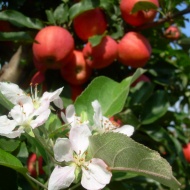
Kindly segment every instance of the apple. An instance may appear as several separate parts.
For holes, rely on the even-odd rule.
[[[137,85],[137,83],[142,82],[152,82],[150,80],[146,75],[142,74],[141,76],[134,81],[131,85],[131,87],[133,87]]]
[[[146,2],[150,2],[154,4],[158,7],[159,7],[159,1],[157,0],[121,0],[120,3],[120,8],[122,17],[126,23],[127,23],[133,26],[139,26],[148,22],[149,22],[153,21],[155,17],[157,12],[156,10],[143,11],[138,11],[137,13],[133,13],[133,15],[131,12],[133,8],[136,3],[145,1]]]
[[[181,34],[180,35],[180,31],[178,27],[176,26],[171,26],[169,27],[165,30],[164,35],[165,37],[172,40],[176,40],[179,39]]]
[[[89,10],[82,13],[74,18],[73,23],[74,30],[78,37],[83,40],[87,42],[88,38],[94,35],[99,35],[104,33],[107,27],[107,22],[104,13],[100,8],[96,8],[96,9]]]
[[[96,46],[92,46],[90,42],[87,43],[83,49],[83,54],[86,61],[88,65],[92,68],[96,69],[100,69],[106,67],[112,63],[117,57],[118,53],[118,45],[116,41],[109,36],[105,36],[100,43]]]
[[[29,174],[33,177],[37,177],[37,175],[41,175],[44,174],[44,171],[42,167],[43,161],[42,155],[41,157],[40,155],[37,159],[37,155],[35,153],[31,153],[33,154],[29,155],[27,162],[27,166]]]
[[[86,82],[87,82],[91,75],[92,71],[92,70],[87,64],[85,61],[82,51],[76,50],[74,50],[69,59],[68,63],[64,66],[61,69],[61,74],[64,79],[69,83],[73,85],[80,85]]]
[[[59,26],[47,26],[39,31],[36,36],[35,38],[35,42],[33,44],[33,55],[34,63],[37,69],[43,71],[47,69],[59,69],[61,66],[66,64],[66,61],[65,61],[74,48],[74,40],[72,36],[69,31],[66,30],[66,29]]]
[[[71,87],[71,98],[74,102],[78,96],[83,92],[84,88],[83,89],[82,85],[73,85],[69,86]]]
[[[190,163],[190,143],[189,143],[183,146],[183,153],[185,158],[188,163]]]
[[[148,61],[150,58],[152,50],[151,46],[149,42],[142,34],[135,32],[127,32],[122,38],[118,44],[118,59],[122,64],[133,67],[133,68],[137,68],[145,66],[145,65]]]

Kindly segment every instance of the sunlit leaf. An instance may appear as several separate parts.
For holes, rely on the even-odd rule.
[[[176,190],[179,188],[180,184],[173,175],[171,167],[167,161],[159,155],[159,153],[148,148],[143,145],[136,142],[130,138],[125,135],[118,133],[106,133],[101,135],[95,135],[90,137],[90,146],[88,152],[90,157],[99,158],[105,161],[105,162],[111,170],[117,171],[130,172],[148,177],[153,179],[171,188]]]
[[[77,114],[79,114],[83,111],[87,112],[88,116],[88,117],[91,121],[92,118],[93,112],[92,104],[91,106],[92,101],[97,100],[99,101],[102,107],[102,109],[103,115],[107,116],[111,116],[121,111],[124,105],[129,92],[130,85],[145,71],[143,69],[139,69],[133,74],[135,75],[126,78],[120,83],[117,82],[111,79],[104,76],[101,76],[94,79],[80,96],[76,99],[75,106]]]

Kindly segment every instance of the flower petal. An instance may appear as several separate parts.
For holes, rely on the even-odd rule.
[[[96,129],[100,128],[101,130],[102,126],[101,127],[102,124],[101,123],[103,115],[102,114],[101,106],[99,102],[97,101],[99,100],[96,100],[92,102],[92,106],[94,110],[94,114],[93,118],[95,127],[95,129],[98,128]]]
[[[13,138],[20,137],[21,134],[25,132],[24,131],[23,128],[21,128],[15,131],[13,131],[8,134],[4,134],[0,133],[0,135],[10,138]]]
[[[64,107],[63,106],[63,102],[61,98],[59,96],[58,98],[53,101],[53,102],[55,105],[57,107],[62,110]]]
[[[0,133],[8,134],[12,132],[15,128],[17,126],[17,122],[13,120],[8,119],[7,116],[3,115],[5,116],[0,116]]]
[[[126,135],[130,137],[134,132],[134,127],[130,125],[126,125],[119,127],[113,130],[113,132],[118,132]]]
[[[84,188],[89,189],[98,190],[103,188],[110,182],[112,175],[112,173],[111,172],[107,170],[107,166],[102,159],[93,158],[89,164],[87,166],[88,169],[87,169],[83,167],[82,170],[83,171],[82,176],[81,183]]]
[[[53,171],[50,177],[48,185],[48,190],[58,190],[66,188],[68,188],[74,180],[75,178],[75,173],[74,175],[75,169],[75,167],[73,166],[68,166],[62,167],[56,166]]]
[[[56,142],[53,149],[54,149],[54,156],[56,160],[60,162],[64,161],[69,162],[67,161],[72,161],[73,159],[73,151],[71,147],[71,143],[70,143],[69,139],[65,138],[58,138],[56,141]]]
[[[69,141],[70,139],[72,149],[79,155],[80,153],[81,155],[87,150],[89,143],[89,139],[87,138],[91,135],[92,135],[90,130],[88,126],[84,124],[83,124],[79,126],[72,127],[69,134]]]
[[[51,109],[49,109],[45,111],[38,116],[37,115],[36,119],[31,121],[30,124],[33,129],[44,124],[47,120],[49,116],[51,111],[49,110]]]
[[[63,88],[64,87],[60,88],[53,92],[44,92],[44,94],[42,96],[41,101],[46,100],[48,100],[50,102],[54,101],[54,100],[59,98],[59,96],[61,93],[63,89]]]
[[[17,104],[17,98],[22,95],[23,95],[27,96],[26,95],[23,90],[19,88],[19,86],[13,83],[4,82],[0,82],[0,90],[1,92],[8,100],[14,104]]]

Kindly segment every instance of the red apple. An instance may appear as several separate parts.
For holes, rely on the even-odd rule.
[[[102,40],[98,45],[93,47],[89,41],[83,49],[84,58],[89,66],[96,69],[100,69],[106,67],[112,63],[117,57],[118,53],[118,45],[116,41],[109,36],[105,36]]]
[[[40,155],[37,159],[37,155],[34,153],[32,153],[28,158],[27,162],[27,166],[29,174],[33,177],[37,177],[37,175],[41,175],[44,174],[44,171],[42,167],[43,161],[42,155],[41,157]]]
[[[122,16],[125,22],[133,26],[139,26],[148,22],[149,22],[153,21],[155,17],[157,12],[156,10],[142,11],[138,11],[137,13],[133,13],[133,15],[131,12],[133,8],[136,3],[145,1],[146,2],[150,2],[154,4],[158,7],[159,7],[159,3],[158,0],[121,0],[120,3],[120,8]]]
[[[66,61],[65,61],[74,48],[74,40],[71,34],[65,29],[59,26],[47,26],[39,31],[36,36],[35,39],[36,42],[33,43],[33,49],[34,63],[37,69],[43,71],[47,69],[59,69],[62,65],[66,64]]]
[[[190,143],[189,143],[183,146],[183,152],[184,156],[188,163],[190,163]]]
[[[89,37],[93,36],[94,35],[99,35],[104,33],[107,27],[107,24],[106,19],[104,13],[100,8],[96,8],[96,9],[89,10],[82,13],[73,19],[73,26],[76,33],[79,38],[85,41],[87,41]]]
[[[179,39],[180,35],[180,31],[178,27],[176,26],[172,26],[168,27],[164,33],[164,36],[169,39],[174,40],[175,40]]]
[[[131,85],[131,87],[133,87],[137,85],[137,83],[142,82],[150,82],[150,80],[146,75],[142,74],[141,76],[134,81]]]
[[[82,93],[84,89],[83,88],[81,85],[71,85],[71,98],[74,102],[78,96]]]
[[[120,41],[118,45],[118,59],[122,64],[133,67],[134,68],[143,67],[147,63],[150,58],[152,50],[151,46],[149,42],[144,36],[139,33],[135,32],[127,32]]]
[[[80,85],[86,82],[87,82],[91,75],[92,71],[92,69],[86,64],[82,51],[74,50],[67,64],[61,68],[61,72],[62,76],[65,80],[71,84],[76,85]]]

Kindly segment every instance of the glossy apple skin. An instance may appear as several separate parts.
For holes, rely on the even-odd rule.
[[[149,10],[148,12],[144,11],[138,11],[137,13],[131,14],[131,12],[135,4],[136,3],[140,1],[145,1],[153,3],[158,7],[159,7],[159,3],[158,0],[121,0],[120,3],[120,8],[122,16],[125,22],[133,26],[139,26],[149,22],[153,21],[156,15],[157,11],[155,10]]]
[[[74,102],[78,96],[83,92],[84,88],[83,89],[82,85],[73,85],[69,86],[71,87],[71,98]]]
[[[190,143],[189,143],[183,146],[183,153],[185,158],[188,163],[190,163]]]
[[[93,36],[94,35],[99,35],[104,33],[107,27],[107,22],[104,13],[100,8],[96,8],[96,9],[89,10],[82,13],[75,18],[74,17],[73,24],[74,30],[78,37],[84,41],[87,41],[89,37]]]
[[[80,85],[86,82],[87,82],[90,77],[92,73],[92,69],[89,67],[85,61],[82,51],[74,50],[69,59],[68,63],[64,66],[61,69],[61,73],[63,78],[69,83],[73,85]]]
[[[174,40],[175,40],[179,39],[181,34],[180,35],[180,31],[178,27],[176,26],[171,26],[169,27],[168,27],[164,33],[164,36],[169,39]]]
[[[98,69],[104,68],[111,64],[117,57],[118,53],[118,45],[116,41],[109,36],[105,36],[102,40],[98,45],[93,47],[90,43],[90,42],[87,43],[83,49],[83,51],[84,57],[87,63],[91,68]]]
[[[43,161],[43,160],[42,156],[41,156],[37,158],[37,155],[35,153],[31,153],[33,154],[29,155],[27,162],[27,166],[29,174],[33,177],[37,177],[37,174],[41,175],[44,174],[44,171],[42,167]],[[36,168],[36,162],[38,162],[38,167],[39,171],[37,173]]]
[[[33,55],[34,63],[37,69],[43,71],[47,69],[58,69],[67,62],[65,62],[65,61],[74,48],[74,40],[71,34],[65,29],[61,27],[57,26],[47,26],[39,31],[36,36],[34,40],[38,43],[33,43]]]
[[[152,50],[151,46],[149,42],[144,36],[139,33],[135,32],[129,32],[125,34],[118,44],[118,61],[125,65],[130,66],[134,68],[144,67],[150,58]]]

